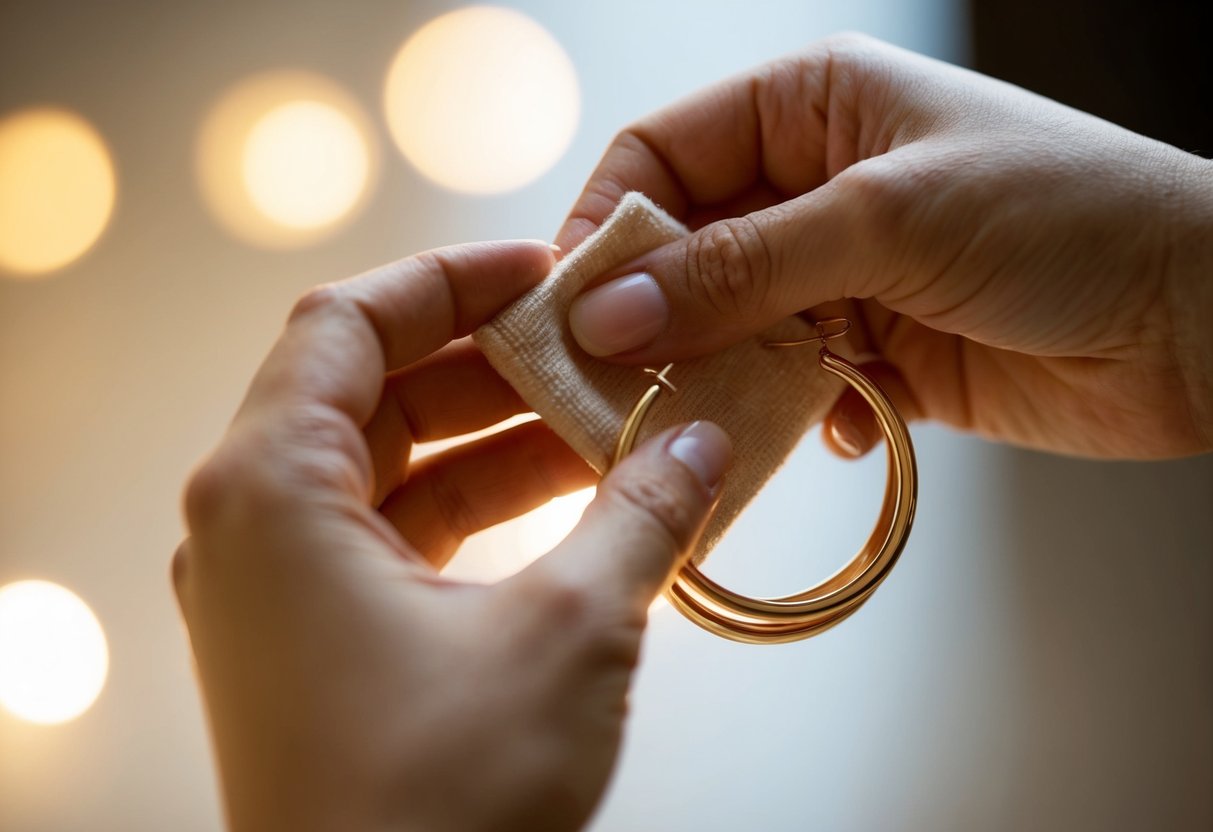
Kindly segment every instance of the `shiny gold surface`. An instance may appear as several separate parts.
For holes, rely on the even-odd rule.
[[[828,629],[857,611],[887,576],[903,550],[913,522],[917,495],[917,471],[912,443],[906,425],[884,392],[854,365],[829,351],[824,342],[844,335],[850,324],[840,318],[817,323],[817,337],[794,342],[773,342],[766,346],[778,347],[820,342],[819,366],[854,387],[871,406],[886,439],[889,474],[879,518],[866,543],[846,566],[820,583],[795,594],[779,598],[751,598],[733,592],[711,580],[689,562],[680,571],[665,594],[670,603],[694,623],[724,638],[747,643],[779,643],[803,639]],[[624,423],[614,452],[613,466],[633,450],[641,424],[663,389],[675,390],[666,376],[672,365],[659,372],[649,370],[657,379],[641,396]]]

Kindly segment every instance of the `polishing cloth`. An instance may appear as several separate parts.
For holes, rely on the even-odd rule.
[[[635,402],[655,380],[640,367],[610,364],[588,354],[576,342],[567,323],[570,304],[591,280],[649,251],[685,236],[688,230],[640,193],[628,193],[601,227],[564,257],[543,282],[474,332],[474,340],[497,372],[517,390],[529,406],[600,474],[608,469],[622,425]],[[776,349],[763,346],[768,341],[812,337],[815,329],[799,317],[790,317],[763,332],[714,355],[676,363],[666,376],[678,392],[663,391],[645,418],[637,443],[673,425],[700,420],[712,421],[724,429],[734,444],[734,464],[723,482],[719,502],[692,554],[692,561],[699,564],[749,502],[786,459],[807,430],[822,419],[841,391],[844,384],[818,367],[816,347]]]

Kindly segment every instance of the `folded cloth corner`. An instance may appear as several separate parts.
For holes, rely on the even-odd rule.
[[[581,350],[568,326],[568,307],[586,284],[603,273],[687,234],[687,229],[640,193],[626,194],[602,226],[560,261],[544,281],[476,331],[473,338],[494,368],[544,421],[598,472],[608,469],[622,425],[639,396],[653,383],[641,367],[609,364]],[[728,433],[734,444],[734,466],[724,479],[719,502],[692,553],[693,562],[700,563],[759,490],[772,477],[809,428],[822,419],[844,385],[819,368],[815,349],[774,349],[763,346],[768,341],[809,337],[814,331],[804,320],[794,316],[717,354],[675,364],[669,375],[678,392],[663,394],[650,411],[637,442],[674,425],[703,419],[717,423]]]

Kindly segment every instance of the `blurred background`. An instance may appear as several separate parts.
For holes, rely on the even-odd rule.
[[[216,441],[295,297],[307,288],[436,245],[483,238],[551,237],[612,134],[635,118],[707,83],[842,29],[858,29],[929,55],[987,70],[1196,152],[1210,153],[1208,48],[1180,14],[1143,14],[1120,4],[916,0],[519,2],[481,8],[446,2],[275,0],[204,3],[122,0],[104,3],[2,0],[0,17],[0,830],[215,830],[221,813],[187,646],[168,584],[168,558],[182,535],[177,498],[189,467]],[[1148,464],[1089,463],[997,447],[936,427],[914,426],[922,477],[919,521],[901,564],[861,613],[818,639],[766,649],[732,644],[701,632],[667,607],[654,610],[622,762],[592,830],[1213,829],[1213,458]],[[842,564],[871,529],[885,475],[880,454],[851,465],[829,458],[812,434],[708,562],[708,573],[748,593],[787,593]],[[515,570],[563,536],[589,497],[576,494],[469,541],[451,571],[485,581]]]

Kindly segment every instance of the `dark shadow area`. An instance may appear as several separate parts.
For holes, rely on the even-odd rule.
[[[1206,157],[1213,156],[1213,49],[1208,22],[1210,9],[1207,3],[1187,2],[1142,3],[1125,0],[971,0],[973,65],[976,69],[1089,112],[1143,134]]]

